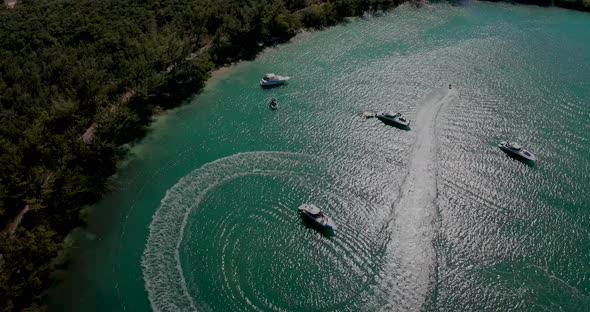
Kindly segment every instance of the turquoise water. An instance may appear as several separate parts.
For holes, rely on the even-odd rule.
[[[55,298],[55,309],[61,311],[404,311],[543,311],[585,311],[590,303],[590,14],[557,9],[472,2],[459,6],[439,4],[415,8],[403,6],[386,15],[361,19],[320,32],[300,34],[288,44],[264,51],[255,61],[241,63],[214,77],[202,93],[191,99],[190,103],[161,117],[114,179],[116,190],[98,204],[70,277]],[[315,203],[334,219],[338,227],[334,236],[326,236],[303,224],[295,209],[304,202]],[[518,140],[540,158],[533,167],[506,156],[495,145],[502,140]],[[412,122],[410,131],[403,131],[361,114],[383,110],[404,113]],[[256,83],[266,71],[293,76],[288,86],[263,90]],[[278,97],[279,110],[268,110],[269,98]]]

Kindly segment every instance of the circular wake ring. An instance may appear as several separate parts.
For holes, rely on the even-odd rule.
[[[188,289],[180,259],[179,251],[182,244],[189,214],[198,206],[210,190],[233,179],[251,176],[291,175],[299,178],[313,175],[309,168],[311,164],[318,164],[318,159],[304,154],[277,152],[251,152],[232,155],[206,164],[184,177],[167,192],[153,218],[145,250],[142,259],[142,269],[151,306],[154,311],[188,311],[207,310],[207,305],[195,302]],[[347,250],[356,250],[362,253],[373,253],[376,249],[355,242],[352,237],[345,238],[343,241],[332,244],[331,248]],[[336,197],[331,201],[342,201],[365,206],[369,204],[342,191],[338,191]],[[364,256],[347,259],[355,269],[362,268],[372,260]],[[261,308],[251,304],[250,300],[241,294],[243,302],[257,310]],[[280,310],[282,309],[269,303],[264,309]],[[363,274],[376,275],[374,270],[367,269]],[[219,174],[231,172],[230,176]]]

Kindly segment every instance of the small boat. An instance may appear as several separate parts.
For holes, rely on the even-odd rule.
[[[278,86],[283,84],[287,82],[290,78],[291,77],[276,75],[272,73],[267,73],[260,81],[260,85],[263,87],[269,87]]]
[[[272,98],[269,105],[271,109],[276,110],[278,108],[278,104],[276,98]]]
[[[312,204],[302,204],[298,209],[299,213],[304,217],[314,222],[318,226],[326,230],[335,230],[336,226],[332,220],[326,215],[316,206]]]
[[[390,122],[403,127],[408,127],[410,124],[410,120],[409,120],[404,117],[399,113],[394,114],[385,112],[379,112],[374,116],[383,121]]]
[[[510,155],[529,161],[536,161],[536,159],[535,155],[531,152],[522,148],[521,145],[515,142],[499,142],[501,143],[497,146],[503,151]]]

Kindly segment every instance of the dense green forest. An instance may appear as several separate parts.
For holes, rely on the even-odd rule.
[[[319,28],[339,22],[346,16],[359,15],[372,10],[383,10],[398,4],[401,0],[362,1],[357,0],[97,0],[22,0],[12,9],[0,8],[0,304],[1,311],[43,310],[44,291],[58,282],[52,273],[67,266],[67,261],[56,256],[62,251],[64,237],[75,227],[84,225],[89,205],[95,203],[108,189],[108,179],[115,171],[117,162],[127,153],[121,145],[141,137],[155,112],[177,105],[201,88],[215,67],[240,59],[253,57],[263,47],[289,39],[301,28]]]

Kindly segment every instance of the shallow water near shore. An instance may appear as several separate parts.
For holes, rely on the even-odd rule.
[[[203,91],[183,106],[168,112],[154,123],[147,137],[132,149],[132,156],[114,179],[117,189],[96,206],[89,228],[93,239],[81,243],[70,275],[53,300],[55,311],[497,311],[584,311],[590,302],[590,14],[553,8],[470,2],[460,6],[438,4],[415,8],[405,5],[381,17],[371,17],[295,37],[291,43],[266,50],[254,61],[240,63],[214,76]],[[308,201],[319,206],[338,224],[334,236],[326,236],[303,224],[296,207]],[[502,140],[517,140],[540,158],[536,166],[529,166],[507,156],[495,146]],[[401,112],[411,120],[411,131],[405,131],[361,115],[368,111]],[[256,84],[266,71],[293,77],[287,86],[266,90]],[[267,105],[271,97],[277,97],[280,109],[272,112]]]

